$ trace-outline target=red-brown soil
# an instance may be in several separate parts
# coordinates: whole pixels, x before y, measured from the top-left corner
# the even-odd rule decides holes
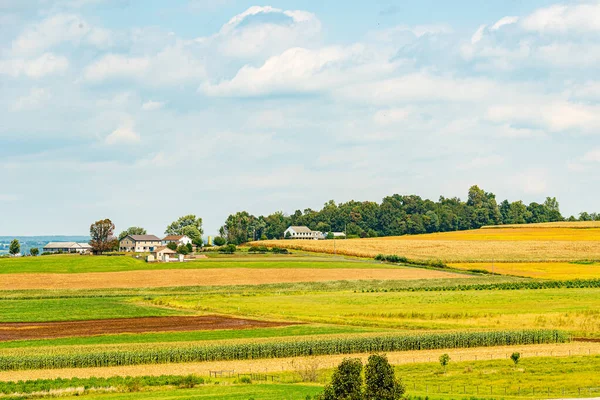
[[[109,334],[179,331],[213,330],[220,329],[239,329],[258,328],[293,325],[288,323],[262,321],[215,316],[193,316],[191,317],[153,317],[118,319],[30,323],[0,323],[0,341],[41,339],[65,337],[86,336]]]

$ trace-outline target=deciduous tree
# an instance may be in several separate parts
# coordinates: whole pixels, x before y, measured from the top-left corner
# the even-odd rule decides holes
[[[355,359],[345,358],[335,370],[331,379],[331,383],[326,386],[324,392],[321,397],[322,400],[362,400],[362,388],[363,380],[361,375],[363,367],[360,359]]]
[[[35,257],[39,255],[39,249],[34,247],[30,249],[30,255]]]
[[[20,253],[20,244],[18,240],[17,239],[13,239],[10,244],[9,247],[9,253],[14,256]]]
[[[90,235],[91,239],[89,243],[92,248],[92,251],[96,254],[101,254],[104,252],[113,250],[118,244],[118,240],[114,236],[115,226],[110,219],[98,220],[90,226]]]
[[[394,369],[390,364],[386,356],[375,354],[369,357],[368,362],[365,368],[365,385],[364,400],[396,400],[401,398],[404,392],[404,388],[400,381],[396,378]]]
[[[144,228],[140,227],[129,227],[127,230],[123,231],[119,234],[118,239],[120,241],[124,238],[129,235],[145,235],[148,233],[147,232]]]

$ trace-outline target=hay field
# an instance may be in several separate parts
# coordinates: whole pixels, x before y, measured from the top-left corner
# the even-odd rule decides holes
[[[582,260],[600,260],[600,228],[583,229],[570,227],[545,227],[540,225],[536,227],[522,227],[487,229],[394,237],[336,240],[313,241],[309,240],[277,240],[259,242],[264,245],[318,252],[342,254],[361,257],[373,257],[379,254],[393,254],[417,260],[441,260],[448,263],[503,262],[568,262]]]
[[[63,289],[131,288],[171,287],[188,286],[256,285],[265,284],[304,282],[316,282],[346,280],[404,280],[465,278],[462,274],[448,272],[407,268],[386,268],[376,269],[371,266],[365,269],[351,268],[324,269],[292,268],[268,268],[264,269],[242,268],[217,269],[171,270],[165,270],[158,273],[154,271],[138,271],[66,274],[4,274],[0,280],[0,290]]]
[[[600,278],[600,263],[583,263],[551,262],[545,263],[541,262],[537,263],[525,262],[510,263],[500,262],[487,262],[483,263],[453,263],[449,264],[451,267],[464,270],[484,270],[498,274],[518,276],[542,279],[557,280],[584,279],[593,279]]]

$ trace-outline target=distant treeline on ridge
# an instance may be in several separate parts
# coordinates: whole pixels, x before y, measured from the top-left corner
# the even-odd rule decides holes
[[[230,215],[220,230],[220,234],[231,243],[240,244],[252,240],[281,239],[288,226],[306,225],[311,229],[323,232],[346,232],[349,237],[365,237],[394,236],[475,229],[488,225],[534,223],[562,221],[566,219],[560,213],[558,200],[549,197],[541,204],[536,202],[526,205],[521,201],[510,202],[506,200],[498,204],[493,193],[486,192],[477,186],[473,186],[469,189],[467,201],[462,201],[458,198],[441,198],[436,202],[413,195],[400,195],[396,194],[384,198],[381,203],[369,201],[360,202],[354,201],[338,204],[330,199],[319,212],[311,209],[298,210],[292,215],[276,212],[267,216],[254,216],[245,211]],[[586,220],[598,219],[598,214],[581,213],[580,219]],[[576,220],[573,216],[568,220]]]

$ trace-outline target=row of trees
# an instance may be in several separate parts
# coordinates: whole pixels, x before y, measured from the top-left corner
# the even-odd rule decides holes
[[[311,229],[323,232],[344,231],[351,237],[397,236],[402,235],[476,229],[484,225],[517,224],[562,221],[564,217],[560,213],[559,204],[556,198],[549,197],[542,203],[531,202],[528,206],[521,201],[510,202],[505,200],[498,204],[494,194],[483,190],[473,185],[469,190],[466,202],[456,198],[448,198],[442,197],[436,202],[413,195],[400,195],[396,194],[384,198],[381,203],[367,201],[363,202],[353,201],[337,204],[332,200],[326,203],[320,211],[310,209],[298,210],[292,215],[276,212],[267,216],[254,216],[245,211],[230,215],[220,230],[220,235],[230,243],[241,244],[250,240],[279,239],[283,238],[284,232],[289,225],[305,225]],[[591,218],[591,214],[581,213],[581,219]]]

